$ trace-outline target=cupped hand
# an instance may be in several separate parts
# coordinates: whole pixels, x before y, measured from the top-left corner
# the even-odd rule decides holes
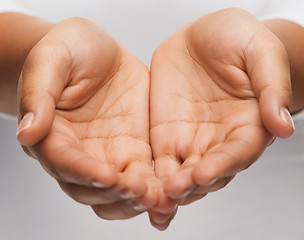
[[[251,165],[262,153],[269,143],[273,140],[273,136],[284,137],[290,136],[293,131],[293,127],[288,110],[291,95],[290,86],[290,76],[287,56],[284,48],[280,41],[260,22],[248,12],[238,9],[226,9],[205,16],[183,28],[160,45],[155,52],[151,64],[150,121],[150,136],[156,174],[164,184],[164,190],[163,201],[170,199],[180,205],[188,204],[203,197],[208,193],[222,188],[239,172]],[[150,213],[151,223],[160,229],[166,229],[177,210],[171,206],[164,210],[157,206]],[[161,214],[166,211],[166,215]]]
[[[149,143],[149,72],[144,64],[113,39],[110,35],[88,20],[75,18],[59,23],[34,47],[26,59],[19,83],[19,119],[22,119],[19,125],[18,138],[27,153],[37,159],[48,173],[58,181],[63,191],[77,201],[91,206],[98,216],[105,219],[124,219],[132,217],[155,205],[157,198],[156,189],[160,186],[153,169],[151,151]]]

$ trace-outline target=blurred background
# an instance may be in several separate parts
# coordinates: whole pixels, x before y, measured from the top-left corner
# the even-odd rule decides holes
[[[253,166],[241,173],[226,187],[189,206],[179,208],[178,214],[166,232],[160,232],[151,227],[146,213],[133,219],[124,221],[105,221],[98,218],[89,207],[78,204],[64,194],[54,180],[44,172],[37,161],[29,158],[24,154],[15,137],[17,125],[16,119],[0,115],[0,240],[64,240],[68,239],[79,240],[95,240],[100,239],[123,240],[174,240],[195,239],[218,240],[255,240],[259,239],[276,240],[304,240],[304,114],[295,115],[296,132],[293,137],[286,140],[277,139],[275,143],[268,148],[264,154]],[[154,49],[159,43],[185,24],[208,12],[216,10],[208,1],[195,1],[202,7],[195,7],[190,4],[186,7],[181,0],[169,1],[156,0],[148,6],[152,1],[123,1],[115,0],[110,1],[64,0],[43,1],[35,0],[19,0],[25,12],[56,22],[71,16],[82,16],[95,21],[117,38],[132,52],[148,65]],[[246,0],[248,1],[233,0],[229,1],[217,0],[222,7],[237,6],[247,9],[256,14],[261,13],[263,5],[258,3],[267,1]],[[150,11],[137,11],[139,2],[142,8]]]

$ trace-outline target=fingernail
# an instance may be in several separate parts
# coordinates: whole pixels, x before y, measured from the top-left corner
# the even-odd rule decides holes
[[[126,189],[122,189],[119,194],[122,199],[130,199],[138,197],[136,195],[136,194],[131,191],[132,190]]]
[[[280,115],[283,120],[284,121],[290,125],[294,130],[295,128],[295,126],[292,118],[290,113],[287,108],[281,108],[280,113]]]
[[[135,201],[133,201],[132,204],[134,210],[138,212],[143,212],[149,209],[149,208],[145,206],[137,200]]]
[[[187,189],[184,194],[183,194],[178,198],[185,198],[194,191],[194,189],[196,188],[192,187],[188,189]]]
[[[173,212],[177,211],[178,207],[178,202],[175,206],[174,204],[174,208],[172,210]]]
[[[185,198],[181,198],[179,201],[179,205],[182,205],[186,202],[187,198],[188,197],[183,197]]]
[[[272,138],[268,144],[268,148],[270,146],[275,142],[276,138],[275,136],[273,137]]]
[[[34,118],[34,114],[32,113],[27,113],[22,119],[19,124],[17,131],[17,136],[24,130],[30,127],[32,123]]]
[[[219,178],[216,178],[210,181],[210,182],[205,185],[206,186],[208,187],[212,185],[216,182],[217,182]]]
[[[92,181],[92,185],[97,188],[106,188],[107,186],[101,183],[96,181]]]

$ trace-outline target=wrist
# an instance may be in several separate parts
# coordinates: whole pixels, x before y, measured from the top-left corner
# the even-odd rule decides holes
[[[1,36],[6,36],[0,39],[1,43],[0,48],[1,52],[0,59],[0,67],[4,69],[6,73],[8,70],[12,70],[16,71],[18,69],[18,74],[19,74],[25,59],[28,54],[32,48],[52,27],[54,25],[41,19],[26,15],[17,13],[2,13],[0,16],[0,32]]]
[[[290,66],[291,76],[291,80],[293,96],[293,101],[292,105],[290,109],[292,113],[302,110],[304,107],[304,94],[303,96],[304,88],[304,71],[303,67],[304,63],[304,58],[302,57],[304,50],[304,28],[297,24],[293,22],[287,20],[281,19],[272,19],[263,21],[264,25],[272,32],[278,37],[283,44],[287,52]]]
[[[2,111],[11,114],[16,114],[16,96],[18,79],[24,62],[28,54],[32,48],[53,26],[53,24],[40,19],[22,14],[10,12],[0,14],[0,37],[1,35],[0,44],[0,96],[0,111]]]

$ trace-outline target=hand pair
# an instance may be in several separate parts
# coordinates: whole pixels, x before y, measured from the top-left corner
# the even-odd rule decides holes
[[[209,192],[222,188],[240,171],[252,164],[262,153],[273,138],[272,134],[279,137],[289,137],[293,131],[292,121],[287,108],[290,103],[290,77],[287,56],[283,45],[267,28],[250,14],[241,9],[226,9],[203,17],[184,27],[165,41],[156,49],[151,64],[150,74],[146,66],[107,33],[88,20],[73,18],[59,23],[34,47],[26,59],[19,83],[19,120],[18,139],[28,154],[38,160],[46,171],[57,180],[64,192],[80,203],[90,205],[98,216],[105,219],[126,219],[148,210],[152,226],[165,230],[176,213],[177,206],[188,204],[203,197]]]

